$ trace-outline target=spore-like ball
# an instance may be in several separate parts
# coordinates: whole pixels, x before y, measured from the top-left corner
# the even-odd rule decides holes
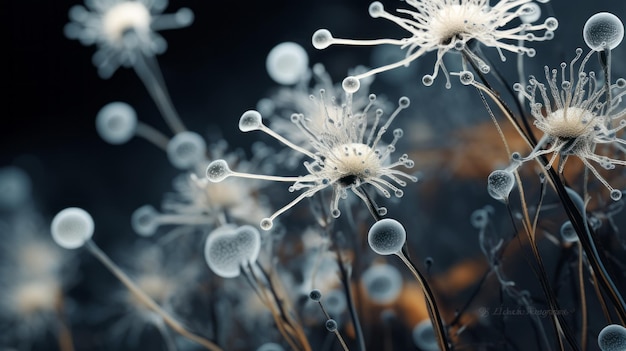
[[[94,221],[90,214],[81,208],[74,207],[70,207],[59,212],[53,219],[51,225],[51,233],[54,240],[59,246],[68,249],[75,249],[84,245],[86,241],[90,240],[94,232]]]
[[[389,255],[399,253],[406,240],[406,231],[402,224],[394,219],[386,218],[378,221],[371,227],[368,233],[368,242],[373,251],[381,255]]]

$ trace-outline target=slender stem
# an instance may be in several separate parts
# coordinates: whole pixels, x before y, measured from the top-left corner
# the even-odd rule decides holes
[[[195,334],[189,331],[178,321],[172,317],[169,313],[164,310],[148,295],[142,290],[99,248],[93,240],[88,240],[85,245],[91,254],[96,258],[114,275],[148,308],[160,316],[167,325],[182,336],[201,345],[207,349],[213,351],[223,351],[221,348],[211,341],[201,336]]]
[[[544,171],[548,176],[551,184],[556,191],[577,234],[587,256],[592,269],[599,277],[598,281],[599,285],[610,297],[615,307],[622,324],[626,324],[626,304],[610,276],[603,265],[604,255],[596,249],[592,234],[593,230],[587,222],[584,213],[580,213],[567,192],[564,185],[556,172],[552,167]],[[529,136],[522,131],[512,112],[506,105],[503,100],[487,86],[474,81],[473,85],[483,91],[494,101],[509,120],[514,126],[516,130],[525,140],[532,149],[535,145],[532,141]],[[536,160],[545,167],[547,161],[544,156],[540,156]]]
[[[339,341],[344,351],[349,351],[349,350],[346,343],[341,335],[338,330],[334,330],[334,333],[337,338]]]
[[[450,347],[446,339],[446,332],[441,315],[437,306],[434,295],[424,276],[421,273],[402,251],[398,251],[396,254],[403,262],[415,277],[424,293],[428,312],[438,341],[439,346],[442,351],[450,351]]]
[[[347,300],[349,312],[353,323],[358,344],[360,350],[365,351],[366,349],[363,332],[360,323],[353,299],[352,295],[352,291],[350,281],[350,275],[343,262],[339,247],[335,245],[335,251],[337,255],[337,261],[340,272],[340,277],[344,290]]]
[[[587,346],[587,308],[585,288],[584,279],[584,259],[582,247],[579,240],[577,243],[578,251],[578,265],[579,285],[581,301],[581,343],[582,351],[587,351]]]
[[[133,68],[157,106],[169,128],[176,134],[187,130],[174,107],[172,103],[167,89],[160,76],[160,69],[155,59],[151,57],[147,57],[140,54],[137,61],[133,66]]]
[[[160,148],[164,151],[167,151],[167,146],[169,143],[170,139],[162,133],[156,129],[149,125],[142,122],[138,121],[135,133],[135,135],[143,138]]]

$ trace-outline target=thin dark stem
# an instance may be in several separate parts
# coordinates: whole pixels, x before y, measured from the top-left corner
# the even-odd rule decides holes
[[[352,296],[352,290],[350,282],[350,275],[344,264],[339,248],[335,246],[335,251],[337,256],[337,260],[340,273],[340,279],[342,283],[347,300],[348,309],[354,326],[356,337],[358,344],[360,350],[365,351],[366,349],[364,337],[360,322],[358,316]]]
[[[416,279],[424,293],[427,308],[440,348],[444,351],[449,351],[451,350],[449,342],[447,340],[447,335],[443,320],[435,299],[435,296],[426,279],[417,268],[413,262],[405,255],[405,247],[403,250],[396,253],[409,269]]]

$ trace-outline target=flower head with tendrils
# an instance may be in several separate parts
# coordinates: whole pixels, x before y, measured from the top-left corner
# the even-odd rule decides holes
[[[68,23],[65,28],[65,33],[68,38],[78,40],[84,45],[97,44],[98,49],[93,57],[93,61],[101,77],[108,78],[116,71],[119,66],[132,66],[143,56],[149,57],[163,53],[166,49],[168,43],[155,31],[179,28],[190,25],[193,20],[193,13],[189,8],[183,8],[172,14],[161,14],[169,2],[165,0],[86,0],[87,7],[76,5],[70,9],[69,16],[72,22]]]
[[[524,158],[516,154],[514,158],[520,161],[526,161],[545,154],[553,154],[546,167],[551,167],[559,155],[562,157],[558,169],[559,173],[563,172],[568,157],[572,155],[577,156],[594,175],[611,193],[611,199],[620,200],[622,192],[615,189],[604,179],[589,161],[593,161],[608,171],[618,165],[626,166],[626,161],[595,153],[596,146],[603,144],[611,144],[622,152],[626,152],[626,140],[616,137],[616,133],[626,126],[626,109],[618,109],[623,97],[626,93],[626,79],[620,78],[609,86],[597,84],[595,72],[585,73],[585,65],[594,51],[592,51],[582,59],[579,69],[576,71],[573,66],[581,58],[583,50],[579,48],[567,71],[567,63],[561,63],[561,80],[558,79],[559,70],[545,67],[545,75],[548,87],[531,75],[526,91],[519,82],[514,85],[515,90],[522,93],[530,102],[531,112],[535,119],[534,123],[544,134],[530,154]],[[607,102],[608,90],[618,90],[617,94]]]
[[[505,61],[503,50],[530,56],[535,56],[535,49],[523,47],[523,42],[540,41],[552,39],[554,30],[558,27],[558,21],[552,17],[548,18],[541,24],[525,23],[537,9],[533,0],[501,0],[491,7],[488,0],[406,0],[415,10],[400,9],[396,11],[407,16],[397,16],[386,11],[381,3],[377,1],[370,4],[369,13],[372,18],[381,17],[393,22],[410,33],[408,37],[401,39],[387,39],[359,40],[334,38],[327,29],[320,29],[313,34],[312,41],[315,48],[322,49],[334,44],[374,46],[388,44],[407,49],[406,57],[398,62],[379,67],[355,76],[357,80],[408,64],[431,51],[437,51],[437,58],[432,75],[424,75],[423,80],[424,85],[431,86],[441,69],[446,77],[446,87],[451,88],[449,74],[443,62],[443,56],[451,50],[462,51],[469,55],[483,73],[489,72],[490,67],[476,55],[466,49],[466,44],[471,40],[475,40],[489,47],[496,47],[503,62]],[[523,23],[515,27],[507,26],[515,19],[520,19]],[[537,36],[532,32],[545,31],[542,36]],[[516,44],[504,42],[513,40]]]
[[[328,102],[323,89],[317,101],[318,107],[326,116],[323,124],[312,129],[308,117],[301,114],[293,114],[291,120],[310,141],[314,151],[298,146],[263,124],[261,114],[254,110],[245,111],[239,122],[239,129],[244,132],[260,130],[280,141],[287,146],[307,156],[311,160],[303,162],[308,174],[303,176],[288,177],[261,175],[237,172],[230,170],[226,161],[222,160],[213,161],[207,168],[207,176],[210,181],[219,182],[230,176],[275,181],[294,182],[289,188],[290,192],[303,190],[299,196],[270,216],[261,221],[261,228],[268,231],[273,225],[274,219],[301,201],[328,187],[334,188],[330,208],[331,215],[336,218],[340,216],[339,200],[347,197],[347,189],[351,191],[364,201],[370,211],[375,211],[379,215],[386,215],[386,208],[375,205],[362,185],[369,184],[389,199],[392,192],[397,197],[403,196],[403,192],[399,187],[407,186],[403,178],[416,182],[417,178],[396,168],[402,166],[410,168],[415,164],[405,153],[395,162],[389,162],[390,155],[395,149],[395,145],[404,133],[401,129],[395,129],[393,133],[394,139],[385,147],[381,147],[383,136],[399,112],[409,106],[409,99],[403,96],[399,101],[399,106],[387,119],[385,123],[379,126],[384,113],[381,109],[375,110],[373,124],[368,126],[368,118],[372,114],[370,110],[376,99],[374,94],[370,95],[370,103],[361,110],[354,113],[352,105],[352,93],[346,92],[345,104],[338,106]],[[349,90],[359,83],[349,80],[342,85]]]

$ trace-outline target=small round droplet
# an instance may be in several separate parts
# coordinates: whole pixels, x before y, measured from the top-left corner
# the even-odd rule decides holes
[[[358,91],[360,87],[360,83],[358,79],[352,76],[349,76],[344,79],[342,83],[342,87],[346,93],[354,93]]]
[[[383,4],[377,1],[370,3],[369,9],[369,13],[372,18],[377,18],[384,14],[384,8]]]
[[[494,199],[502,201],[508,201],[509,195],[515,184],[515,178],[512,172],[505,170],[496,170],[491,173],[488,177],[488,184],[487,186],[489,195],[493,197]]]
[[[206,175],[209,180],[216,183],[220,182],[232,174],[232,172],[229,167],[226,161],[221,159],[211,162],[207,168]]]
[[[83,246],[86,241],[90,240],[94,232],[94,221],[90,214],[81,208],[74,207],[70,207],[59,212],[53,219],[51,225],[51,232],[53,240],[60,246],[67,249],[75,249]]]
[[[331,45],[333,41],[333,38],[331,32],[326,29],[319,29],[313,34],[312,38],[312,42],[313,46],[317,49],[324,49]]]
[[[261,220],[260,225],[261,229],[265,230],[266,231],[270,230],[273,226],[273,221],[269,218],[265,218]]]
[[[160,215],[158,211],[154,207],[150,205],[144,205],[133,212],[131,219],[131,225],[132,227],[138,235],[146,237],[151,236],[155,233],[159,226],[158,219]]]
[[[401,251],[406,239],[406,231],[402,224],[396,220],[388,218],[380,220],[373,224],[368,233],[368,242],[373,251],[381,255],[388,255],[395,254]]]
[[[328,319],[325,323],[325,325],[326,329],[330,332],[334,332],[336,331],[338,327],[337,322],[333,319]]]
[[[254,110],[249,110],[244,112],[240,118],[239,123],[239,129],[243,132],[247,132],[257,130],[261,127],[262,123],[262,116],[258,111]]]
[[[525,23],[533,23],[537,21],[541,16],[541,10],[540,6],[536,3],[532,2],[533,3],[528,3],[524,5],[521,7],[522,13],[519,17],[522,22]]]
[[[616,189],[612,189],[610,193],[610,196],[613,201],[619,201],[622,197],[622,191]]]
[[[474,83],[474,76],[472,72],[468,71],[462,71],[459,76],[460,78],[461,83],[464,85],[470,85],[473,81]]]
[[[290,85],[299,82],[306,74],[309,64],[309,58],[307,53],[301,45],[293,42],[284,42],[275,46],[269,53],[266,60],[266,69],[269,75],[276,83],[284,85]]]
[[[620,19],[612,13],[606,12],[600,12],[590,17],[586,22],[583,29],[583,37],[585,42],[591,50],[600,51],[606,49],[613,49],[619,45],[623,39],[624,35],[624,26]]]
[[[557,29],[559,24],[557,19],[553,17],[548,17],[544,22],[544,23],[549,31],[553,31]]]
[[[408,108],[410,104],[410,99],[408,97],[404,96],[399,99],[399,106],[402,108]]]
[[[167,146],[166,152],[170,163],[176,168],[184,170],[191,168],[198,164],[205,159],[206,153],[206,144],[203,138],[198,133],[186,131],[177,134],[171,139]]]
[[[626,350],[626,328],[620,325],[612,324],[608,325],[601,330],[598,336],[598,345],[602,351],[622,351]]]
[[[135,110],[128,104],[123,102],[111,102],[100,109],[96,117],[96,130],[101,138],[108,143],[116,145],[125,143],[131,139],[135,134],[137,125],[137,118]]]
[[[564,222],[561,227],[560,230],[560,234],[562,238],[565,242],[571,243],[579,241],[578,240],[578,236],[571,222],[572,221],[567,220],[569,221]]]
[[[422,79],[422,83],[426,86],[432,86],[433,82],[434,84],[434,79],[432,75],[424,75]]]
[[[313,289],[309,294],[309,298],[312,300],[317,302],[321,300],[322,296],[322,295],[321,291],[317,289]]]

